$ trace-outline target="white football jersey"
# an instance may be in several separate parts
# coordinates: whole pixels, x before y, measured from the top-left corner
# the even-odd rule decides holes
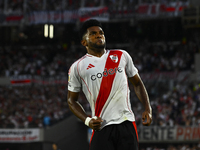
[[[102,124],[102,128],[107,125],[112,124],[118,124],[126,120],[130,120],[131,122],[135,121],[134,115],[131,109],[130,98],[130,92],[128,84],[128,77],[132,77],[138,73],[138,71],[134,65],[131,57],[126,51],[122,50],[106,50],[104,54],[100,58],[89,54],[87,54],[78,60],[74,63],[72,65],[69,71],[69,75],[68,90],[74,92],[79,92],[82,90],[86,97],[91,107],[92,116],[99,116],[104,120]]]

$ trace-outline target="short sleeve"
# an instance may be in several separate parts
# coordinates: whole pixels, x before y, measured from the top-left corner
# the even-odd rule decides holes
[[[123,53],[126,59],[126,73],[128,77],[132,77],[138,73],[138,69],[136,68],[130,55],[125,51],[123,51]]]
[[[80,92],[81,90],[81,80],[79,74],[78,76],[77,65],[75,62],[70,68],[68,74],[68,90],[74,92]]]

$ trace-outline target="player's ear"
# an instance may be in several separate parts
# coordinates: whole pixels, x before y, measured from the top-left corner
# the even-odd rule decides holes
[[[87,46],[87,42],[84,38],[82,41],[81,39],[81,43],[83,46]]]

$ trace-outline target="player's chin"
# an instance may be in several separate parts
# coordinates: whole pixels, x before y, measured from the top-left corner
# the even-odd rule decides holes
[[[97,44],[96,43],[95,48],[101,48],[99,49],[105,48],[105,44]]]
[[[102,42],[97,42],[96,45],[100,46],[104,46],[106,44]]]

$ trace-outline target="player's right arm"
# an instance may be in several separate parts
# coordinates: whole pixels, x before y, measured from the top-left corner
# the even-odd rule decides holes
[[[79,92],[72,92],[68,90],[68,96],[67,100],[69,107],[73,114],[74,114],[80,119],[84,122],[87,117],[88,117],[80,103],[78,101]]]
[[[70,110],[72,111],[74,115],[78,117],[78,118],[84,122],[85,122],[85,121],[88,116],[85,112],[83,108],[79,102],[78,101],[79,92],[72,92],[68,90],[68,97],[67,99]],[[97,119],[93,119],[93,117],[89,122],[89,127],[93,129],[94,130],[100,130],[102,120],[100,120],[102,119],[98,117]]]
[[[81,90],[82,84],[82,80],[79,73],[78,72],[79,69],[76,61],[70,68],[69,72],[68,81],[68,94],[67,101],[70,109],[73,113],[76,116],[85,123],[86,120],[88,116],[85,112],[85,111],[81,105],[78,101],[79,94]],[[95,130],[99,130],[101,126],[101,122],[102,122],[100,118],[96,118],[98,119],[91,119],[88,124],[88,120],[87,122],[87,125],[91,128]]]

